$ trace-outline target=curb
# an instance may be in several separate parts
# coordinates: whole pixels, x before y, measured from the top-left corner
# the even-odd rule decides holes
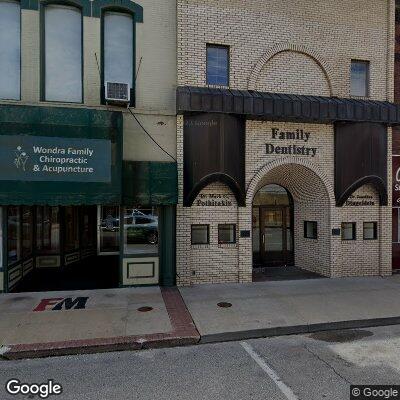
[[[41,358],[46,357],[85,354],[120,351],[130,351],[157,348],[171,347],[193,345],[198,343],[200,339],[200,335],[197,330],[189,312],[177,288],[161,288],[162,295],[170,320],[173,330],[170,332],[136,336],[129,336],[68,341],[28,344],[5,345],[0,347],[0,358],[7,360],[13,360],[31,358]]]
[[[386,317],[384,318],[380,318],[360,320],[354,320],[333,322],[299,325],[283,327],[263,328],[250,330],[227,332],[202,335],[199,344],[244,340],[278,336],[313,333],[323,331],[364,328],[394,325],[400,324],[400,317]]]

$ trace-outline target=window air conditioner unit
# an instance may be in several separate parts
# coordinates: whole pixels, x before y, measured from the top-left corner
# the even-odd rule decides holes
[[[107,81],[105,84],[105,99],[108,103],[129,104],[130,100],[130,87],[128,83],[111,82]]]

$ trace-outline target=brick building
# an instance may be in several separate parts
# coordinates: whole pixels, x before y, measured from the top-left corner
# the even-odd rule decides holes
[[[387,189],[391,187],[392,127],[400,121],[399,109],[394,104],[394,58],[395,4],[393,0],[316,1],[206,0],[178,0],[178,43],[177,140],[179,203],[177,207],[177,279],[179,285],[228,282],[251,282],[254,268],[294,266],[329,277],[388,275],[392,273],[390,232],[392,224],[391,199]]]
[[[52,290],[104,288],[144,284],[174,285],[175,281],[175,205],[177,201],[176,132],[176,0],[142,0],[135,2],[127,0],[0,1],[0,291]]]

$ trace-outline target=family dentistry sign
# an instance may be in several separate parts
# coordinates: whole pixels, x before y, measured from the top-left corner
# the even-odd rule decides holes
[[[318,149],[315,147],[308,147],[307,145],[312,133],[306,132],[302,129],[298,129],[294,131],[282,131],[276,128],[271,128],[271,139],[282,141],[286,145],[278,145],[275,143],[266,143],[266,154],[289,155],[306,156],[311,157],[315,157]],[[291,144],[287,145],[288,141],[295,141],[296,143]],[[298,144],[303,143],[305,144]]]
[[[34,136],[20,135],[5,135],[0,137],[0,180],[35,181],[105,182],[111,182],[111,144],[110,140]]]

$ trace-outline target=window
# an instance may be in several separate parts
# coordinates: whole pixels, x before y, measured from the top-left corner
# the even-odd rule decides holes
[[[99,225],[100,225],[99,241],[100,241],[100,254],[114,253],[118,254],[120,246],[119,247],[120,240],[119,235],[120,237],[119,231],[120,211],[119,206],[101,206],[100,217]]]
[[[236,225],[234,224],[223,224],[218,226],[218,240],[219,244],[232,244],[236,243]]]
[[[104,64],[104,82],[128,83],[131,89],[133,87],[133,79],[134,73],[133,68],[134,52],[134,21],[132,15],[126,13],[110,12],[104,13],[104,40],[103,44]]]
[[[209,244],[209,225],[192,225],[191,228],[191,244],[194,245],[205,244]]]
[[[356,223],[350,222],[345,222],[347,223],[342,223],[342,240],[356,240]]]
[[[21,260],[21,239],[20,216],[20,208],[17,206],[8,207],[8,225],[7,229],[8,241],[8,266]]]
[[[79,250],[79,217],[78,208],[70,206],[65,208],[64,215],[65,228],[64,237],[64,248],[67,253],[77,251]]]
[[[17,2],[0,0],[0,80],[0,99],[5,99],[20,100],[20,4]]]
[[[229,86],[229,47],[225,46],[213,45],[207,45],[207,84],[210,85]]]
[[[25,206],[22,209],[22,254],[23,258],[26,258],[32,256],[33,248],[33,208]]]
[[[158,255],[158,250],[159,231],[158,224],[158,209],[155,207],[142,207],[132,208],[133,207],[124,209],[124,254],[141,254]]]
[[[377,222],[364,222],[363,225],[363,239],[366,240],[376,240],[377,238]]]
[[[318,226],[317,222],[313,221],[304,221],[304,238],[313,239],[317,239],[318,235]]]
[[[44,13],[45,22],[44,27],[44,77],[45,83],[44,96],[44,100],[49,101],[72,102],[82,103],[82,18],[81,11],[75,7],[56,5],[46,5]]]
[[[369,62],[365,61],[360,61],[352,60],[351,65],[351,96],[364,97],[369,97]]]

